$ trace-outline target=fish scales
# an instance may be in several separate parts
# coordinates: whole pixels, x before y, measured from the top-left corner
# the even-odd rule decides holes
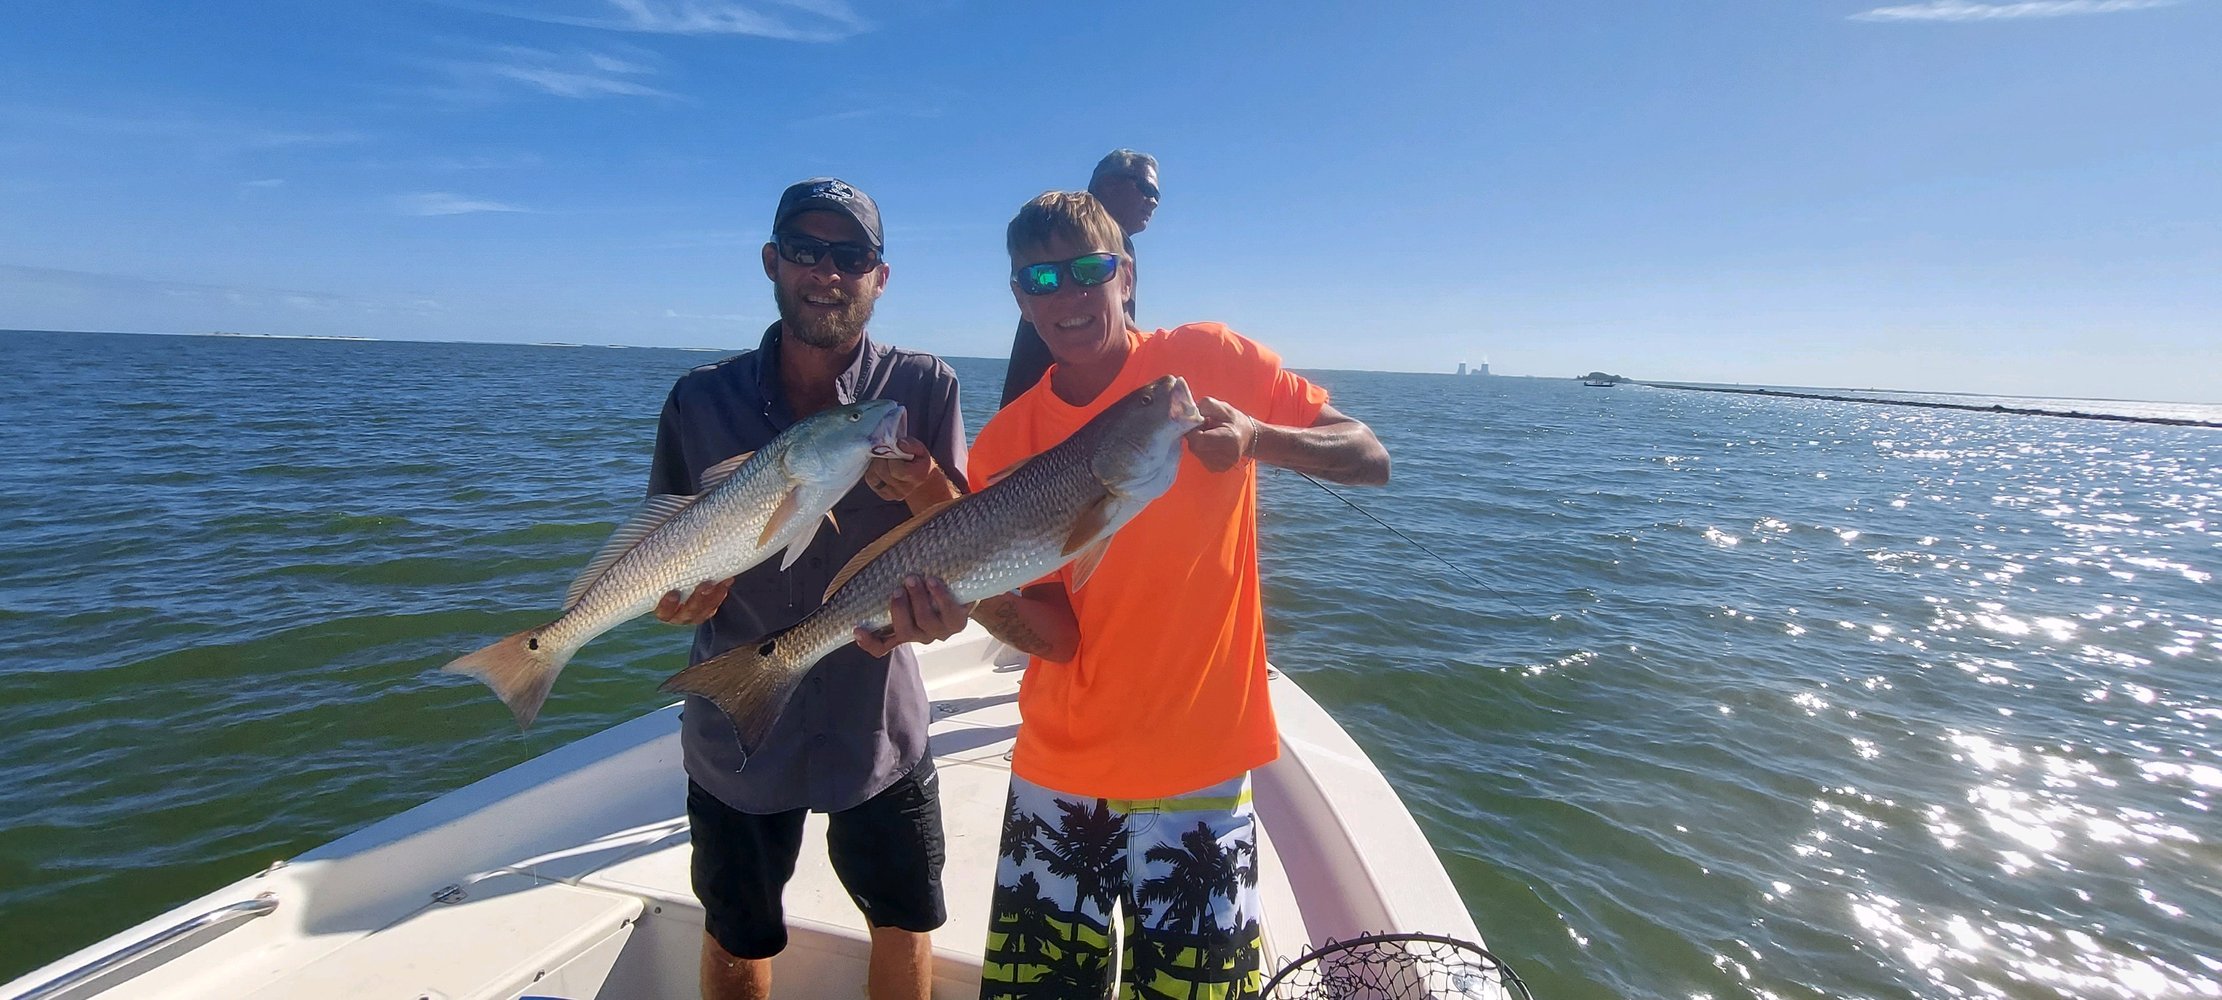
[[[896,530],[900,536],[867,549],[822,606],[794,626],[695,665],[668,679],[664,690],[708,697],[733,720],[745,748],[756,748],[803,675],[830,651],[852,641],[857,628],[875,631],[890,625],[889,603],[909,576],[940,578],[961,604],[995,596],[1043,577],[1074,558],[1090,559],[1114,532],[1170,486],[1177,472],[1184,434],[1203,422],[1183,379],[1167,375],[1112,404],[1060,444],[1031,459],[978,493],[958,498]]]
[[[653,497],[634,520],[616,531],[574,583],[561,616],[449,663],[442,669],[474,676],[488,684],[511,709],[521,727],[531,724],[556,677],[578,649],[600,634],[655,607],[667,592],[687,593],[704,582],[730,579],[784,550],[789,564],[808,545],[830,508],[852,489],[873,457],[905,457],[897,446],[904,426],[904,408],[892,400],[869,400],[828,409],[798,422],[750,456],[732,458],[702,473],[702,490],[693,497]]]
[[[542,640],[560,646],[579,646],[596,634],[591,625],[606,621],[625,621],[651,610],[665,593],[703,581],[730,579],[769,557],[784,539],[775,537],[768,545],[759,543],[760,531],[789,489],[776,469],[784,448],[767,448],[755,453],[735,473],[727,488],[712,491],[671,519],[667,530],[655,532],[625,556],[559,620],[542,633]]]
[[[940,576],[958,601],[966,604],[1038,580],[1069,560],[1061,550],[1079,510],[1103,495],[1105,489],[1085,472],[1085,457],[1074,451],[1054,462],[1030,463],[1006,480],[1011,486],[982,492],[975,502],[954,503],[900,541],[842,585],[812,622],[821,626],[795,638],[807,649],[830,651],[848,640],[853,627],[878,630],[890,624],[888,599],[909,575]],[[1000,536],[1003,544],[985,544],[982,540]]]

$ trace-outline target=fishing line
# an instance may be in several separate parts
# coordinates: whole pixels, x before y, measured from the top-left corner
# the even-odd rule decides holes
[[[1538,617],[1502,592],[1467,573],[1408,535],[1384,521],[1319,480],[1298,470],[1300,476],[1407,542],[1418,548],[1460,576],[1490,592],[1523,613],[1533,617]]]

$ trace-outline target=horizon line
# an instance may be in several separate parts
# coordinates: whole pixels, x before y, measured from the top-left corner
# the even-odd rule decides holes
[[[745,346],[727,347],[499,340],[424,340],[346,335],[278,334],[237,331],[165,332],[105,330],[67,330],[0,328],[0,333],[45,333],[67,335],[163,336],[240,339],[303,340],[350,343],[457,344],[493,346],[668,350],[692,353],[737,353],[753,349]],[[1787,383],[1713,382],[1685,378],[1670,380],[1692,385],[1787,389],[1815,389],[1827,391],[1943,395],[1989,398],[2156,404],[2188,406],[2222,406],[2222,401],[2212,402],[2095,396],[2050,396],[2027,393],[1809,385]],[[1372,374],[1435,375],[1450,378],[1513,378],[1552,381],[1580,381],[1584,376],[1487,373],[1459,374],[1454,370],[1374,369],[1294,365],[1294,370]],[[991,362],[1008,358],[953,354],[936,357]],[[1669,380],[1623,376],[1624,381],[1642,384]]]

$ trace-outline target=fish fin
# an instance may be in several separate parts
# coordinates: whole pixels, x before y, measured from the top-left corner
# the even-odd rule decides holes
[[[788,490],[767,519],[757,542],[759,549],[767,545],[789,526],[789,522],[796,516],[800,509],[801,487],[798,485]]]
[[[826,520],[834,529],[837,534],[841,530],[837,519],[832,509],[828,509],[824,516]]]
[[[751,451],[742,453],[710,467],[698,476],[698,494],[707,493],[729,480],[755,452]]]
[[[864,567],[938,514],[966,497],[961,495],[941,501],[893,528],[861,550],[835,574],[820,600],[826,601]]]
[[[1038,456],[1031,456],[1017,461],[990,475],[986,480],[986,484],[991,486],[1014,474]]]
[[[806,671],[795,667],[777,646],[786,633],[782,631],[750,645],[740,646],[674,674],[659,686],[666,693],[699,695],[713,702],[732,722],[746,752],[753,753],[762,748],[765,738]]]
[[[488,685],[511,710],[521,730],[528,728],[535,719],[557,676],[570,658],[571,652],[542,647],[537,636],[549,626],[543,626],[514,634],[445,665],[442,671],[475,677]]]
[[[1078,514],[1061,549],[1062,555],[1069,557],[1090,545],[1111,524],[1114,496],[1106,492],[1089,502]]]
[[[789,569],[812,543],[823,527],[825,521],[833,519],[830,510],[825,519],[815,521],[787,546],[779,568],[783,571]]]
[[[634,548],[648,535],[693,504],[698,497],[672,494],[651,496],[632,518],[615,530],[571,584],[564,598],[563,607],[567,610],[578,603],[583,596],[613,565]]]
[[[1076,592],[1085,585],[1105,554],[1111,541],[1114,536],[1106,536],[1083,548],[1072,565],[1071,580],[1071,590]]]

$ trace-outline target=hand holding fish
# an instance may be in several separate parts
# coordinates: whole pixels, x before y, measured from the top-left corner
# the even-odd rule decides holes
[[[959,602],[939,577],[911,575],[906,577],[889,603],[891,623],[876,630],[857,628],[854,632],[858,646],[874,657],[884,656],[896,646],[907,642],[928,643],[947,638],[962,630],[969,619],[971,605]]]
[[[956,495],[948,475],[941,470],[924,443],[913,438],[903,437],[897,443],[898,450],[911,457],[875,457],[868,465],[862,480],[883,500],[910,502],[914,511]]]
[[[745,748],[758,746],[804,677],[823,657],[842,646],[865,641],[867,651],[881,651],[900,641],[946,637],[962,626],[974,602],[996,597],[1072,564],[1071,589],[1083,587],[1118,530],[1168,489],[1178,474],[1182,436],[1204,420],[1181,377],[1167,375],[1109,404],[1062,442],[1025,461],[982,490],[950,499],[870,542],[834,577],[819,608],[794,625],[695,664],[665,681],[662,691],[706,696],[733,721]]]
[[[1221,400],[1207,396],[1196,399],[1196,405],[1205,422],[1185,435],[1189,450],[1210,471],[1215,473],[1228,471],[1253,455],[1260,425],[1256,419]]]
[[[699,585],[689,594],[683,596],[676,590],[665,593],[654,609],[655,616],[663,623],[693,627],[711,618],[722,604],[735,580],[729,578],[721,581],[707,581]]]

